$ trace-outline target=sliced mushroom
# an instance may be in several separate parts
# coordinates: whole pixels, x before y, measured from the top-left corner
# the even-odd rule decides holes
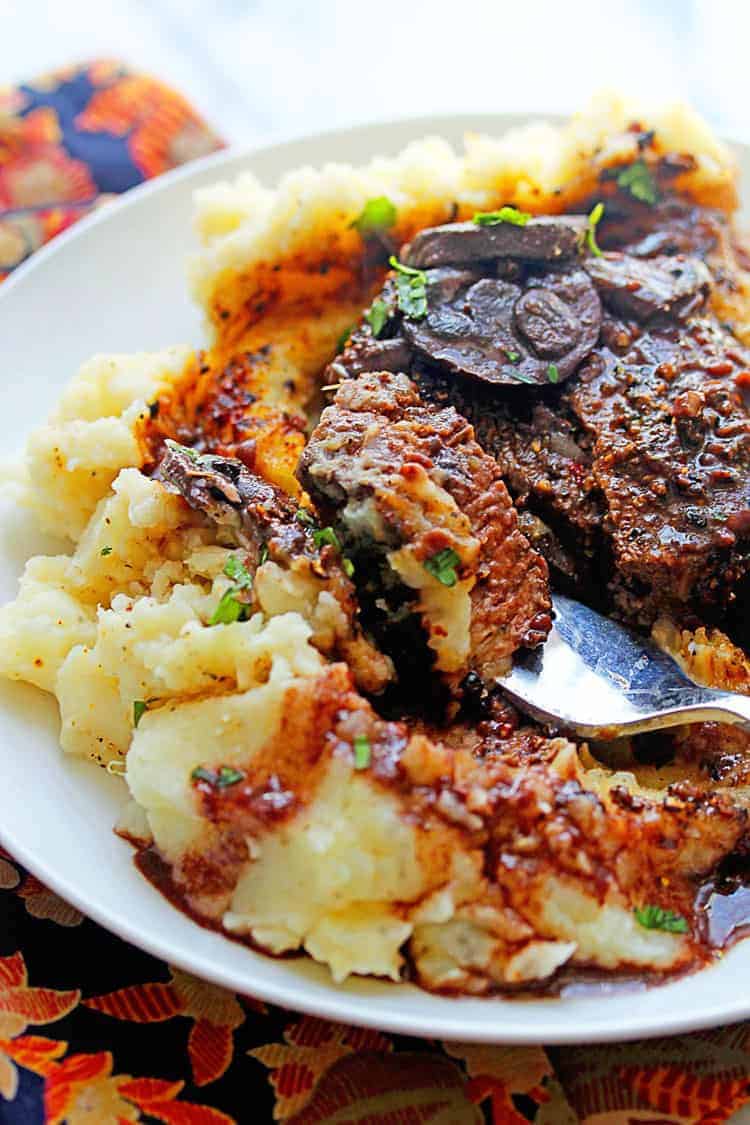
[[[296,506],[286,494],[247,469],[240,460],[209,454],[201,454],[168,440],[163,458],[155,475],[168,490],[182,495],[191,507],[202,512],[224,532],[228,539],[244,547],[255,561],[266,536],[280,527],[290,527],[300,546],[305,537],[302,527],[295,523]]]
[[[402,249],[402,260],[412,267],[423,269],[454,265],[462,265],[495,258],[515,258],[529,262],[557,262],[573,256],[580,246],[587,227],[587,217],[576,215],[534,217],[521,226],[508,221],[487,225],[479,225],[471,221],[423,229],[414,238],[410,245]]]
[[[445,269],[427,272],[428,313],[421,322],[404,318],[403,331],[408,340],[421,355],[450,369],[495,384],[537,383],[543,386],[569,376],[597,343],[602,311],[598,296],[585,270],[577,269],[531,277],[523,284],[495,278],[479,278],[474,272]]]
[[[703,304],[711,288],[712,276],[705,264],[697,257],[675,256],[659,256],[647,259],[619,253],[613,253],[598,257],[589,257],[584,266],[600,292],[603,301],[617,313],[644,321],[657,314],[670,315],[685,320]]]

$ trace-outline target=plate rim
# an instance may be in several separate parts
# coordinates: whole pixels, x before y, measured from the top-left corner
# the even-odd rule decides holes
[[[506,995],[467,998],[429,994],[446,1005],[439,1017],[411,1013],[408,1001],[401,1001],[404,986],[388,981],[382,999],[389,1011],[380,1011],[381,997],[364,998],[344,990],[329,977],[323,995],[306,999],[304,978],[290,975],[287,981],[252,980],[252,995],[284,1008],[362,1027],[374,1027],[392,1033],[473,1043],[530,1045],[612,1042],[683,1033],[750,1017],[750,996],[744,1001],[740,990],[736,1003],[692,1004],[666,1017],[660,1012],[635,1017],[628,1027],[614,1027],[606,1015],[607,993],[602,993],[603,1012],[591,1018],[584,1033],[562,1027],[546,1027],[541,1004],[558,1006],[556,998],[510,1000]],[[347,125],[310,134],[283,136],[265,144],[233,145],[188,163],[137,186],[93,212],[31,255],[0,285],[0,306],[53,258],[100,225],[111,221],[123,211],[138,207],[144,199],[168,192],[214,169],[218,180],[226,168],[234,176],[242,165],[288,149],[357,137],[364,140],[395,129],[410,130],[414,137],[440,133],[440,128],[506,130],[531,121],[563,121],[563,115],[552,113],[462,113],[412,116]],[[147,953],[235,993],[247,993],[247,984],[239,985],[232,968],[180,947],[176,951],[170,944],[170,933],[140,932],[124,918],[116,918],[78,890],[65,874],[57,874],[49,859],[12,837],[0,822],[0,839],[17,862],[95,923]],[[505,1003],[496,1028],[490,1020],[479,1024],[460,1013],[463,1002],[491,1006],[499,1001]],[[539,1019],[518,1027],[512,1023],[512,1004],[540,1004]],[[750,153],[750,145],[730,140],[732,147]],[[671,981],[653,987],[653,991],[670,988]],[[641,993],[635,992],[633,1008],[636,1013]],[[711,965],[696,971],[702,976],[711,972]],[[750,951],[750,937],[744,941]]]

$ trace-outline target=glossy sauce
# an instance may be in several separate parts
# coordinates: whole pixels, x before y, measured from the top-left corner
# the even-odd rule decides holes
[[[143,434],[155,462],[165,437],[172,436],[202,448],[204,444],[230,455],[250,450],[254,468],[286,487],[304,443],[304,422],[289,411],[263,405],[272,345],[254,345],[228,361],[220,348],[211,357],[201,357],[172,398],[161,396]],[[344,253],[335,268],[290,270],[288,275],[260,277],[258,302],[252,307],[215,307],[214,314],[225,346],[248,342],[248,335],[290,293],[299,294],[300,306],[288,305],[289,315],[310,312],[310,286],[314,280],[314,299],[323,311],[331,301],[362,300],[374,290],[372,273],[363,281]],[[750,930],[750,887],[738,876],[709,882],[699,890],[695,903],[698,925],[696,958],[683,972],[696,969]],[[282,770],[277,762],[267,762],[267,774],[278,772],[279,793],[274,803],[260,798],[254,789],[241,786],[229,793],[219,793],[207,786],[199,787],[205,817],[215,822],[243,821],[250,813],[258,822],[285,819],[295,810],[294,793],[304,792],[306,779],[317,762],[297,753],[288,757]],[[612,974],[584,969],[564,970],[540,987],[499,990],[509,997],[607,995],[641,991],[665,977],[626,969]],[[173,882],[169,867],[152,846],[138,851],[134,859],[138,869],[167,900],[200,925],[269,956],[250,937],[225,932],[220,925],[197,914]],[[373,777],[392,788],[416,788],[401,777],[398,765],[406,734],[395,723],[371,737]],[[619,231],[614,207],[612,220],[603,226],[603,245],[633,242],[635,234],[646,239],[656,234],[657,214],[640,208],[623,209]],[[670,215],[672,237],[684,239],[696,251],[696,228],[710,248],[717,233],[708,218],[696,227],[696,211],[684,207]],[[747,438],[746,429],[718,434],[723,445],[711,454],[739,459],[740,442]],[[348,746],[361,725],[356,706],[340,716],[337,734]],[[706,538],[704,522],[677,528],[682,537]],[[609,404],[612,395],[608,386],[591,411],[591,421]],[[742,374],[745,356],[730,360],[730,374]],[[638,353],[630,365],[640,370],[652,356]],[[713,430],[724,417],[722,401],[710,419]],[[575,460],[569,475],[574,482],[583,476],[582,466]],[[712,492],[710,497],[699,496],[700,504],[713,512],[707,500],[716,503]],[[429,786],[422,791],[424,806],[431,806]],[[611,367],[625,368],[622,357],[612,357]],[[321,717],[321,732],[330,726],[330,716]],[[683,460],[692,455],[690,442],[686,439]],[[553,388],[544,388],[551,402],[559,392]],[[280,955],[284,958],[303,956],[301,950]],[[711,485],[726,489],[725,481],[711,479]],[[690,371],[700,368],[691,351]],[[529,477],[529,493],[533,495],[536,477]],[[734,407],[741,407],[740,394],[735,391]],[[710,370],[700,367],[701,384]],[[682,515],[684,499],[679,495],[677,507]],[[694,350],[700,352],[705,342],[699,339]],[[503,715],[501,739],[507,737]],[[645,331],[639,339],[651,343]],[[590,382],[603,374],[593,371]],[[735,533],[747,532],[743,524]],[[304,745],[312,744],[305,733]]]

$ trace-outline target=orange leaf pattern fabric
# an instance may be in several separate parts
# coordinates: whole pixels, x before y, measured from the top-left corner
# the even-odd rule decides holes
[[[4,1125],[154,1125],[242,1125],[278,1121],[294,1125],[618,1125],[720,1125],[750,1101],[750,1024],[647,1042],[567,1048],[505,1047],[427,1042],[350,1027],[274,1009],[248,997],[238,997],[163,964],[118,940],[63,902],[0,848],[0,1122]],[[217,136],[179,93],[112,60],[102,60],[58,71],[0,92],[0,280],[40,246],[113,194],[221,145]]]
[[[102,200],[221,146],[219,137],[180,94],[155,78],[133,72],[114,60],[69,67],[11,88],[0,88],[0,280],[41,246],[91,211]]]

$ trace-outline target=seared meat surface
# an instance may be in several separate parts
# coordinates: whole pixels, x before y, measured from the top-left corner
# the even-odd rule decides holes
[[[488,681],[505,669],[515,649],[540,645],[551,627],[546,565],[518,529],[516,514],[497,465],[476,443],[471,426],[451,407],[437,409],[423,403],[413,383],[405,376],[383,372],[344,382],[333,404],[324,411],[300,462],[300,480],[326,519],[330,519],[361,572],[359,558],[374,553],[387,573],[386,588],[396,582],[412,591],[412,604],[422,621],[439,670],[456,683],[471,669]]]
[[[674,609],[692,600],[705,605],[724,605],[748,567],[747,551],[742,542],[750,533],[750,415],[735,378],[744,370],[744,357],[735,342],[710,320],[698,320],[683,328],[667,326],[637,336],[630,347],[619,355],[605,348],[583,366],[570,397],[571,407],[593,440],[594,476],[606,500],[605,528],[609,534],[619,575],[629,583],[636,579],[648,592],[649,600],[664,609]]]
[[[157,475],[167,488],[182,495],[189,505],[217,525],[227,546],[241,546],[244,567],[254,580],[238,595],[249,612],[260,608],[270,615],[294,609],[302,613],[313,629],[312,642],[325,654],[347,660],[359,687],[373,694],[382,691],[393,675],[392,663],[362,632],[355,588],[347,571],[351,569],[330,529],[317,528],[310,514],[300,508],[286,493],[251,472],[237,459],[202,454],[169,441]]]
[[[485,226],[464,222],[422,231],[402,253],[410,267],[423,268],[428,307],[423,317],[401,309],[390,280],[383,291],[383,322],[374,333],[368,317],[331,368],[337,379],[376,369],[405,371],[414,380],[424,401],[442,409],[451,405],[474,426],[478,443],[493,456],[523,516],[523,528],[548,558],[556,580],[573,586],[576,593],[647,628],[659,613],[708,615],[732,631],[728,610],[744,596],[750,541],[750,357],[723,316],[737,270],[730,232],[722,215],[662,192],[649,204],[609,185],[599,251],[578,215]]]

